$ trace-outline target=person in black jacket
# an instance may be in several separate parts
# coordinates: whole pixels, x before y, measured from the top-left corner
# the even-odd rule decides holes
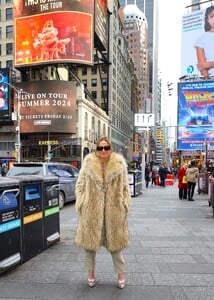
[[[166,187],[165,186],[165,181],[167,173],[166,169],[162,164],[159,169],[158,173],[160,177],[160,186]]]

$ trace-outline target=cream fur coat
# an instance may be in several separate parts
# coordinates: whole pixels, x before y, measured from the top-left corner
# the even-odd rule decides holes
[[[110,252],[118,251],[130,245],[127,217],[127,213],[130,209],[131,201],[127,172],[127,167],[124,158],[119,154],[113,152],[110,157],[105,170],[105,182],[103,181],[102,168],[100,160],[95,153],[88,154],[85,158],[77,180],[76,189],[76,202],[75,207],[79,215],[76,237],[75,242],[76,240],[77,245],[89,250],[98,250],[101,245],[102,229],[105,218],[106,237],[107,243],[106,247]]]

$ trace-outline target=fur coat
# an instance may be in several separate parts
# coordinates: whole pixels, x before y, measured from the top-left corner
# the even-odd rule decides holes
[[[75,207],[79,215],[76,236],[75,240],[78,245],[88,250],[98,250],[102,245],[102,232],[103,224],[105,224],[106,240],[106,247],[110,252],[118,251],[130,245],[127,217],[127,212],[129,211],[131,203],[131,199],[127,171],[127,166],[123,157],[119,154],[113,152],[110,156],[105,169],[105,181],[103,180],[103,176],[101,162],[95,153],[88,154],[85,158],[77,180],[76,189],[76,200]]]

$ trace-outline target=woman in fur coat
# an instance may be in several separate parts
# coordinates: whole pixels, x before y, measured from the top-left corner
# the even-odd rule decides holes
[[[125,268],[125,264],[122,252],[122,249],[128,247],[130,243],[127,218],[127,214],[130,208],[131,202],[127,171],[127,165],[124,158],[119,154],[113,152],[110,141],[105,136],[98,141],[96,151],[87,155],[84,160],[78,178],[76,186],[76,202],[75,207],[79,216],[76,236],[75,240],[77,244],[85,249],[85,261],[88,272],[88,284],[91,288],[96,285],[95,274],[95,258],[97,250],[103,245],[111,254],[115,270],[118,274],[118,279],[117,286],[122,289],[125,285],[125,278],[124,274]]]

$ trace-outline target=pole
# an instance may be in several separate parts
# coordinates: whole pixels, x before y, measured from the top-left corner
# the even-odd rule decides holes
[[[20,163],[21,157],[21,143],[20,126],[21,119],[20,110],[20,105],[22,89],[18,89],[17,92],[17,101],[18,99],[17,108],[17,122],[18,120],[17,129],[17,145],[18,143],[17,148],[17,159],[18,163]]]
[[[141,166],[142,178],[142,191],[144,191],[146,186],[145,181],[145,153],[143,149],[142,150],[142,162]]]

